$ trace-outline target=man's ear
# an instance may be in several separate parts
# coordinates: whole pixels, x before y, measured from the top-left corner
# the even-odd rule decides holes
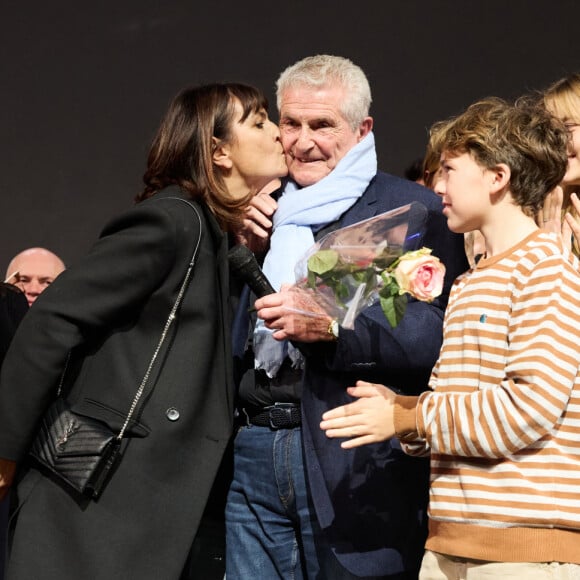
[[[496,193],[505,189],[509,184],[511,177],[511,171],[508,165],[502,163],[489,170],[491,173],[491,189],[492,193]]]
[[[359,142],[371,132],[373,127],[373,117],[365,117],[358,129],[358,142]]]
[[[212,160],[215,165],[224,169],[232,169],[232,161],[230,157],[230,149],[228,144],[221,141],[214,137],[212,137],[212,145],[213,147]]]

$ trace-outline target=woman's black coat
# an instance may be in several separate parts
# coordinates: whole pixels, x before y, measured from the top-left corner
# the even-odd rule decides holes
[[[0,283],[0,366],[18,325],[28,310],[28,304],[22,291],[18,288],[10,284]]]
[[[13,539],[7,578],[11,580],[149,580],[177,580],[185,562],[225,448],[232,431],[233,403],[229,324],[227,250],[226,238],[208,211],[198,204],[201,217],[201,244],[196,266],[161,364],[152,375],[146,402],[138,423],[131,428],[122,459],[99,500],[77,499],[36,469],[31,469],[25,458],[39,420],[54,396],[69,350],[72,354],[64,385],[74,409],[119,429],[148,365],[182,281],[200,231],[200,225],[192,208],[170,196],[181,195],[171,188],[138,205],[109,224],[91,251],[78,265],[70,267],[39,297],[19,328],[6,358],[0,382],[0,457],[18,461],[22,466],[16,491],[17,509],[11,524]]]

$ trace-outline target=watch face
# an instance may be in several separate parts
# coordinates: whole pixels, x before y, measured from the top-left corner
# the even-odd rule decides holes
[[[331,320],[328,326],[327,331],[328,335],[332,336],[334,340],[338,338],[339,330],[339,325],[337,319],[332,319],[334,320]]]
[[[332,335],[336,338],[338,338],[339,334],[339,325],[337,321],[338,320],[333,320],[331,323],[330,327]]]

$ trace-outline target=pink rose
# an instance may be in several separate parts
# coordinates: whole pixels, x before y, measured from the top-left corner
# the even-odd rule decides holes
[[[430,255],[431,250],[426,247],[416,251],[407,253],[400,257],[399,262],[394,272],[395,277],[400,289],[400,293],[409,293],[418,300],[430,302],[440,295],[442,291],[445,272],[445,267],[437,257]]]

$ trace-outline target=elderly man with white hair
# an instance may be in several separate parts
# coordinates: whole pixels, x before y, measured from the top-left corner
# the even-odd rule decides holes
[[[344,328],[329,316],[305,317],[288,303],[291,292],[275,292],[256,301],[258,322],[247,320],[251,301],[241,304],[234,330],[234,349],[241,371],[238,406],[241,425],[234,441],[234,473],[226,510],[227,538],[226,573],[228,580],[252,578],[287,579],[416,578],[424,548],[429,463],[406,457],[396,439],[347,452],[318,428],[323,412],[350,401],[345,389],[359,379],[377,378],[401,392],[413,395],[425,390],[441,344],[443,314],[451,281],[468,267],[461,237],[449,232],[436,194],[414,183],[377,170],[370,88],[363,70],[346,58],[319,54],[300,61],[282,72],[277,84],[280,131],[290,177],[276,195],[257,195],[248,211],[244,238],[254,250],[256,239],[270,243],[262,268],[276,290],[294,281],[294,267],[302,255],[325,233],[417,201],[427,208],[428,218],[421,244],[430,247],[448,269],[443,295],[431,303],[410,301],[400,326],[392,329],[378,304],[364,309],[351,329]]]

